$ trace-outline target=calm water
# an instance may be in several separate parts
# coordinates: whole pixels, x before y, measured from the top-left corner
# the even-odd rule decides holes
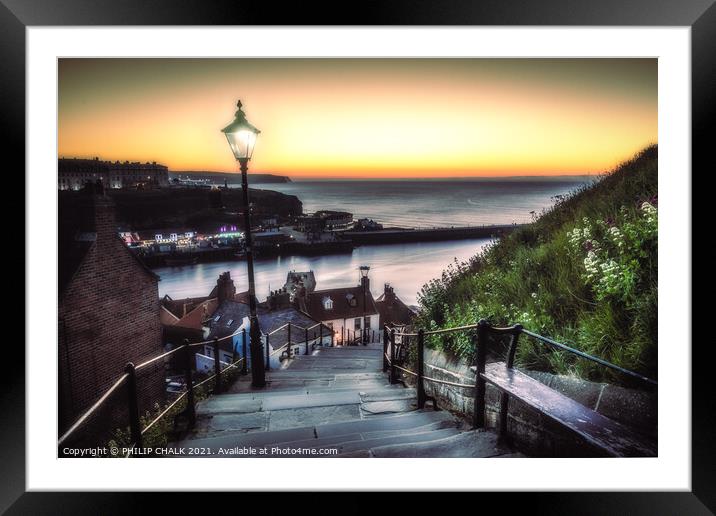
[[[528,222],[531,218],[530,211],[538,211],[552,204],[553,196],[566,193],[580,185],[581,181],[530,181],[319,181],[256,185],[260,188],[271,189],[298,196],[307,212],[323,209],[349,210],[357,218],[368,217],[388,225],[407,226],[452,226]],[[470,240],[359,247],[351,253],[308,257],[278,257],[259,259],[255,262],[257,296],[263,300],[270,290],[283,286],[288,270],[311,270],[315,272],[319,289],[358,284],[358,266],[370,265],[371,289],[376,296],[382,293],[384,283],[390,283],[401,298],[408,304],[416,304],[418,290],[431,279],[440,276],[444,268],[456,258],[461,262],[474,255],[488,240]],[[238,290],[247,290],[246,265],[244,260],[155,269],[161,278],[159,285],[160,296],[167,294],[174,298],[207,295],[213,287],[219,274],[226,270],[230,271]]]
[[[377,246],[364,246],[354,249],[352,253],[316,256],[275,257],[255,260],[256,289],[259,299],[264,300],[270,289],[282,288],[289,270],[313,270],[316,276],[318,289],[357,285],[359,281],[358,266],[370,265],[371,290],[376,297],[382,293],[384,283],[390,283],[402,300],[408,304],[416,304],[417,293],[425,282],[440,275],[444,267],[455,258],[462,261],[474,255],[488,240],[471,240],[467,241],[439,242]],[[247,290],[248,286],[245,261],[229,261],[178,267],[166,267],[153,270],[162,277],[159,286],[160,297],[167,293],[173,298],[207,295],[215,284],[220,273],[229,270],[239,292]]]
[[[529,222],[531,218],[530,211],[538,211],[552,203],[553,196],[565,193],[579,186],[583,181],[514,180],[510,181],[390,181],[298,181],[291,183],[255,185],[259,188],[271,189],[296,196],[302,201],[305,213],[323,209],[347,210],[359,218],[368,217],[384,224],[407,227],[497,224]]]

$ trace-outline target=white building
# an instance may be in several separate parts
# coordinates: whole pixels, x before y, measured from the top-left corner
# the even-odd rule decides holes
[[[369,341],[378,341],[381,337],[380,315],[373,297],[370,291],[369,278],[361,278],[362,284],[357,286],[307,292],[303,297],[297,299],[300,309],[332,329],[335,343],[346,345],[355,343],[360,340],[362,334],[365,334]]]

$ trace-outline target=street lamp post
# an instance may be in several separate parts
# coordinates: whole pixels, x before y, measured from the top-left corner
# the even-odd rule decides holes
[[[226,137],[236,160],[239,164],[242,178],[242,190],[246,255],[248,272],[250,321],[250,346],[252,381],[252,387],[265,387],[265,373],[261,340],[261,333],[257,313],[252,246],[247,171],[248,173],[248,162],[251,158],[257,135],[261,132],[248,122],[242,108],[240,99],[237,103],[237,109],[234,121],[222,130]]]
[[[363,345],[367,345],[366,316],[367,312],[366,303],[367,280],[370,267],[365,265],[359,267],[361,278],[361,282],[363,294],[363,316],[362,333],[362,337],[361,341]]]

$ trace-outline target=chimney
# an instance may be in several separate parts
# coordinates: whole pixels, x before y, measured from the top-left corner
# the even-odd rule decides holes
[[[82,191],[88,195],[87,208],[91,209],[91,219],[93,227],[87,229],[95,231],[97,245],[101,247],[105,246],[114,241],[118,236],[118,227],[116,222],[114,202],[104,193],[104,189],[101,182],[97,181],[96,183],[87,183]]]
[[[370,292],[370,280],[368,276],[364,276],[366,277],[361,277],[361,279],[360,286],[364,288],[366,292]]]
[[[219,304],[226,300],[233,300],[236,293],[236,289],[233,281],[230,276],[230,271],[226,271],[220,275],[217,281],[217,296]]]
[[[285,308],[290,307],[291,305],[289,294],[285,289],[280,289],[272,292],[271,291],[267,301],[270,310]]]
[[[392,304],[395,299],[394,289],[387,282],[384,286],[384,301],[388,304]]]

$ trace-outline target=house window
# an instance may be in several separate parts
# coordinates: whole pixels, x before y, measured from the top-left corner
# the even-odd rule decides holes
[[[365,329],[370,329],[371,327],[371,318],[370,316],[366,316],[365,319]]]
[[[155,240],[157,241],[161,241],[163,237],[162,238],[162,234],[156,234],[155,236]]]
[[[356,318],[354,321],[354,329],[356,330],[360,330],[361,328],[361,318]]]
[[[323,304],[324,310],[332,310],[333,308],[333,302],[331,298],[329,297],[324,297],[323,300]]]

